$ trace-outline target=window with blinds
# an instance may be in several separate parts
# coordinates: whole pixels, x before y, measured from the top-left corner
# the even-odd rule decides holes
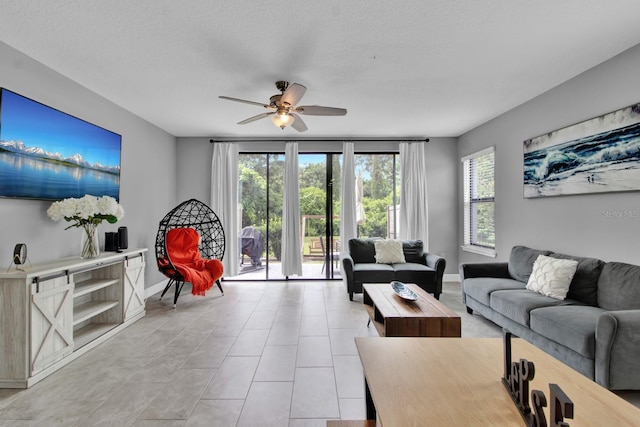
[[[464,173],[464,243],[463,250],[479,253],[484,255],[495,256],[495,237],[494,204],[495,188],[494,184],[495,156],[495,147],[491,147],[462,158]]]

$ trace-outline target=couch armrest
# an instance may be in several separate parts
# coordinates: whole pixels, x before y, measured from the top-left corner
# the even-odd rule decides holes
[[[424,256],[425,264],[429,267],[433,268],[436,273],[436,283],[434,295],[438,299],[440,294],[442,293],[442,287],[443,277],[446,266],[446,261],[443,257],[425,252]]]
[[[595,380],[602,386],[612,390],[620,390],[629,389],[636,390],[640,389],[640,340],[640,310],[605,311],[598,319],[595,335],[596,341],[595,376]]]
[[[347,253],[341,254],[343,270],[343,274],[347,282],[347,291],[349,294],[350,300],[353,300],[353,295],[355,286],[353,273],[354,267],[354,262],[351,256]]]
[[[486,277],[507,278],[511,278],[508,269],[508,262],[490,262],[488,263],[460,263],[459,268],[460,280],[462,281],[467,278]]]

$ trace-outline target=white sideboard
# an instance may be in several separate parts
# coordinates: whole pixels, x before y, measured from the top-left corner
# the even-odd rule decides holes
[[[45,264],[29,265],[23,270],[14,269],[0,272],[0,388],[28,388],[145,315],[144,286],[146,248],[126,250],[120,253],[106,252],[93,259],[67,258]]]

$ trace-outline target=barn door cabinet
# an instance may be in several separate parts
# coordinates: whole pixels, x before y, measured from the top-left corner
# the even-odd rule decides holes
[[[39,381],[145,315],[144,284],[145,258],[147,249],[134,249],[118,253],[105,253],[94,259],[69,258],[46,264],[28,266],[24,271],[15,269],[0,273],[0,376],[0,388],[26,388]]]

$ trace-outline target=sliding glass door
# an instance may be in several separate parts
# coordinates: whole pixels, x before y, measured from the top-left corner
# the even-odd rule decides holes
[[[281,279],[280,267],[282,226],[282,199],[284,168],[284,154],[272,153],[261,153],[257,154],[240,154],[239,159],[239,185],[238,218],[239,229],[237,233],[239,251],[238,258],[240,264],[239,275],[228,279],[255,280]]]
[[[398,155],[393,153],[360,154],[356,153],[354,157],[355,161],[356,191],[356,211],[357,233],[359,237],[368,238],[375,237],[393,239],[398,238],[399,209],[400,205],[400,172],[397,165]]]
[[[340,247],[339,233],[340,213],[340,198],[341,154],[299,154],[300,180],[300,201],[303,267],[303,274],[304,278],[331,279],[341,278],[339,257]]]
[[[283,193],[284,153],[241,153],[239,157],[239,191],[238,222],[240,226],[237,232],[239,249],[238,260],[240,267],[238,276],[225,278],[231,280],[342,279],[342,270],[338,255],[346,242],[340,242],[340,214],[342,163],[342,155],[338,153],[299,153],[299,191],[301,242],[303,276],[283,277],[281,269],[282,212]],[[399,200],[399,171],[396,165],[397,154],[355,154],[358,236],[396,238]]]

